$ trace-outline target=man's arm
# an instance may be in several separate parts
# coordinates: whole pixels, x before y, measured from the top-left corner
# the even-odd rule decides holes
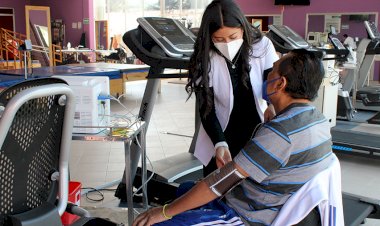
[[[220,196],[215,191],[211,190],[209,183],[210,183],[210,178],[214,175],[210,175],[204,179],[196,184],[192,189],[174,201],[170,204],[163,207],[159,207],[153,208],[139,215],[136,219],[133,224],[135,226],[151,225],[157,223],[170,219],[171,217],[181,213],[201,206],[208,203],[213,200]],[[227,168],[229,167],[235,168],[239,173],[245,177],[248,175],[245,171],[236,164],[232,162],[221,168],[218,172],[225,174],[230,174]],[[222,190],[228,191],[238,183],[232,183],[233,178],[229,178],[223,180],[225,181],[220,181],[220,184],[227,185]],[[223,177],[215,177],[215,174],[211,181],[219,179]],[[236,175],[235,177],[234,177],[236,182]]]
[[[171,217],[178,214],[191,209],[198,207],[207,203],[215,199],[217,196],[210,190],[205,182],[201,181],[194,186],[191,190],[180,197],[174,201],[169,205],[162,207],[156,207],[149,210],[139,215],[134,221],[133,226],[141,226],[150,225],[171,219]]]

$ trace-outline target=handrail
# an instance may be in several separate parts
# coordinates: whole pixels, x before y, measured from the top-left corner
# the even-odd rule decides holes
[[[13,60],[14,61],[13,66],[16,70],[16,63],[18,60],[23,63],[24,51],[18,51],[18,47],[23,44],[25,39],[26,39],[26,35],[2,28],[0,30],[0,58],[3,58],[6,62],[7,69],[9,66],[9,58],[8,54],[11,53],[14,55]],[[62,47],[58,45],[52,44],[53,58],[53,64],[55,67],[57,62],[62,63],[63,61],[62,51]],[[47,53],[49,50],[49,48],[42,46],[36,45],[32,45],[32,52],[42,52]],[[29,59],[31,56],[31,54],[27,54],[28,62],[30,62]],[[24,64],[19,64],[22,65]]]
[[[17,67],[16,61],[22,62],[24,54],[24,52],[22,51],[18,51],[18,47],[23,44],[26,37],[26,35],[9,30],[4,28],[0,28],[0,50],[1,54],[0,57],[4,59],[6,63],[7,68],[9,68],[9,61],[11,61],[9,58],[9,53],[13,53],[13,68],[16,69]],[[30,57],[29,54],[28,57]],[[21,62],[20,65],[22,65]]]

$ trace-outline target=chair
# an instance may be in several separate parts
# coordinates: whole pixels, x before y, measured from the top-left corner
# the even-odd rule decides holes
[[[114,49],[117,51],[116,53],[112,53],[104,58],[106,62],[121,63],[126,63],[127,57],[127,55],[124,49],[122,48],[118,48]]]
[[[320,213],[322,226],[344,226],[341,186],[341,173],[339,159],[332,153],[333,157],[330,167],[318,174],[308,182],[301,187],[296,193],[292,195],[284,205],[275,220],[273,221],[272,226],[280,226],[295,225],[301,221],[302,221],[317,205]]]
[[[16,225],[21,226],[62,225],[60,218],[66,208],[68,196],[68,165],[74,115],[74,94],[67,84],[62,80],[55,78],[45,78],[24,81],[4,90],[0,95],[0,178],[0,226]],[[59,198],[56,205],[57,193]]]

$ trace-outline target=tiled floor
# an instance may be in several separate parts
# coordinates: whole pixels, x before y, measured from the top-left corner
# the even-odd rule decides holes
[[[187,152],[192,139],[186,136],[193,136],[194,128],[194,98],[191,98],[186,101],[187,97],[183,84],[177,84],[178,79],[162,80],[162,92],[158,95],[152,116],[150,124],[147,131],[147,153],[150,160],[154,161],[174,155],[183,152]],[[124,152],[122,143],[73,141],[70,164],[71,174],[71,180],[81,181],[84,187],[92,187],[101,185],[121,178],[123,173],[124,165]],[[342,169],[342,181],[343,191],[380,200],[380,192],[379,188],[380,180],[380,160],[350,156],[339,155]],[[135,114],[139,111],[140,103],[145,87],[145,81],[127,83],[127,92],[125,97],[122,102]],[[115,211],[121,211],[114,206],[118,201],[114,196],[114,191],[104,191],[105,200],[101,202],[90,201],[83,196],[81,202],[83,206],[106,206],[113,207]],[[114,101],[111,105],[112,112],[120,113],[124,112],[124,108]],[[365,225],[368,226],[380,225],[380,220],[368,220]],[[95,194],[91,194],[89,198],[100,198]]]

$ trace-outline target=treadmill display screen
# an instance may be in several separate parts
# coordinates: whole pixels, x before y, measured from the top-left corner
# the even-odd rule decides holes
[[[162,36],[173,35],[184,35],[182,31],[180,30],[175,22],[171,20],[163,20],[151,18],[146,18],[150,23],[153,28]]]

